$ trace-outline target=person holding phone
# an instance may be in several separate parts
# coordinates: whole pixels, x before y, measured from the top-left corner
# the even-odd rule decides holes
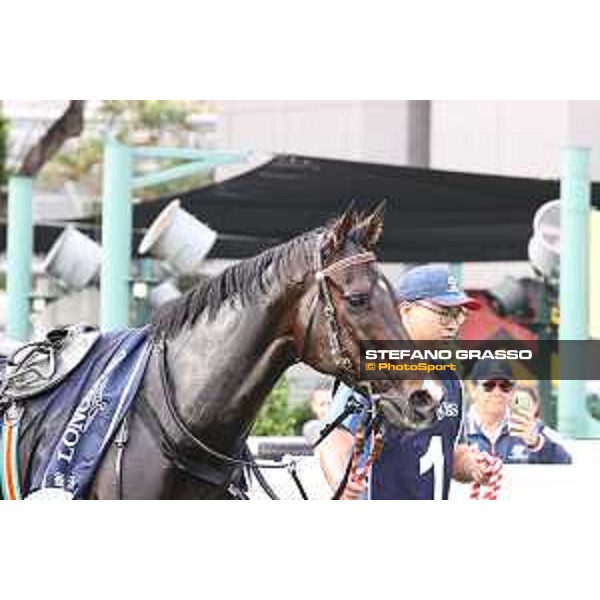
[[[516,383],[511,366],[506,362],[485,360],[477,362],[472,373],[474,387],[473,394],[473,402],[465,420],[462,438],[464,442],[501,459],[506,463],[549,464],[570,464],[572,460],[571,456],[562,444],[556,433],[549,429],[542,420],[536,417],[540,408],[535,404],[535,397],[525,388],[519,388]]]

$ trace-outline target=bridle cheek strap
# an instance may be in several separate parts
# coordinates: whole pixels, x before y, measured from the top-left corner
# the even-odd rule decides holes
[[[309,316],[305,332],[300,341],[300,348],[297,348],[297,355],[300,361],[305,360],[319,300],[323,303],[323,313],[325,317],[330,352],[339,375],[352,376],[354,371],[351,359],[345,353],[341,343],[341,330],[337,320],[328,280],[334,274],[345,270],[353,266],[375,262],[377,257],[371,252],[366,252],[347,257],[339,260],[325,268],[322,267],[322,258],[319,251],[318,259],[319,268],[315,274],[315,279],[318,287],[309,307]]]

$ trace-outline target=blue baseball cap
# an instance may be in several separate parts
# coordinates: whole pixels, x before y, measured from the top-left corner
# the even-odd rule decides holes
[[[515,379],[514,373],[510,363],[491,359],[482,359],[475,364],[471,372],[471,378],[476,381],[483,381],[496,379],[500,379],[510,381],[514,381]]]
[[[426,265],[412,268],[402,276],[395,289],[396,297],[398,301],[412,302],[418,300],[426,300],[439,305],[448,307],[461,306],[475,310],[480,309],[480,303],[463,292],[459,287],[455,277],[450,272],[448,266],[438,265]]]

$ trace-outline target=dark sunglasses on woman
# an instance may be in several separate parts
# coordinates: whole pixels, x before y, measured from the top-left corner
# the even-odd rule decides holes
[[[493,391],[498,386],[502,392],[506,393],[511,391],[515,387],[515,383],[507,380],[488,380],[481,383],[484,390],[489,393]]]

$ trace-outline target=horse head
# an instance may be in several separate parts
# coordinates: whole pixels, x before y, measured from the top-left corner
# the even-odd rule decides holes
[[[370,215],[362,216],[350,209],[324,229],[318,246],[315,269],[300,302],[294,326],[294,335],[298,358],[318,370],[335,376],[356,389],[369,389],[379,396],[384,415],[393,425],[416,430],[433,422],[439,401],[414,381],[399,379],[391,381],[360,381],[360,340],[400,340],[408,338],[399,316],[392,288],[379,268],[373,251],[383,232],[384,220],[384,204],[380,204]]]

